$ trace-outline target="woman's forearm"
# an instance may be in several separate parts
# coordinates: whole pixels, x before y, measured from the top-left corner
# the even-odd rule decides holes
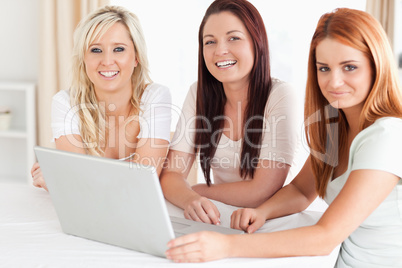
[[[274,161],[266,160],[260,160],[259,167],[252,180],[246,180],[229,183],[214,184],[209,187],[204,184],[196,185],[192,187],[194,191],[205,197],[219,201],[233,206],[254,208],[260,205],[274,195],[278,190],[282,188],[289,170],[290,166],[282,163],[278,163]],[[276,168],[262,168],[265,166],[270,166]]]
[[[259,210],[264,211],[267,220],[269,219],[276,218],[300,212],[306,209],[311,203],[314,199],[307,198],[304,194],[299,191],[299,189],[292,184],[289,184],[284,187],[268,200],[259,206]]]
[[[318,225],[313,225],[294,229],[276,232],[255,234],[229,236],[229,251],[230,257],[278,257],[301,256],[313,256],[326,255],[330,254],[335,247],[339,244],[339,239],[332,239],[326,230],[326,229]],[[243,245],[250,245],[246,247]]]
[[[258,209],[264,212],[266,220],[267,219],[275,218],[292,214],[300,212],[304,210],[314,201],[317,196],[316,189],[315,191],[314,177],[310,174],[312,174],[310,166],[310,159],[308,159],[299,173],[292,181],[291,183],[282,188],[274,195],[268,200],[261,205]]]
[[[198,184],[193,186],[192,189],[196,192],[202,196],[225,203],[226,204],[239,207],[256,207],[260,205],[265,201],[271,197],[278,189],[278,188],[271,189],[270,191],[266,191],[262,188],[257,187],[250,181],[240,181],[242,182],[237,182],[221,184],[213,184],[209,187],[205,184]]]
[[[188,182],[175,174],[174,172],[164,172],[163,177],[162,175],[160,180],[162,189],[165,197],[168,201],[177,206],[183,209],[190,199],[199,195],[192,190]]]

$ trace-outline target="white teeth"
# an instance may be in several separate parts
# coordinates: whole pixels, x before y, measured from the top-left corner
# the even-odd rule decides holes
[[[110,77],[114,76],[120,72],[116,71],[114,72],[100,72],[100,74],[104,76],[109,78]]]
[[[237,61],[232,60],[229,60],[225,61],[218,62],[215,64],[219,67],[227,67],[235,64]]]

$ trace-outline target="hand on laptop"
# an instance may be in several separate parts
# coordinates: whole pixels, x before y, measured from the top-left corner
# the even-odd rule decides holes
[[[218,225],[220,225],[220,213],[216,206],[206,197],[199,196],[191,200],[186,206],[184,210],[184,215],[186,219]]]
[[[170,241],[168,244],[168,249],[165,253],[166,257],[171,260],[175,262],[203,262],[210,261],[223,258],[230,257],[231,237],[229,236],[214,232],[208,232],[204,231],[204,232],[193,233],[188,235],[182,236]]]
[[[33,166],[31,170],[31,175],[33,179],[33,185],[36,187],[42,188],[48,191],[46,184],[44,180],[42,172],[40,168],[39,163],[36,162]]]

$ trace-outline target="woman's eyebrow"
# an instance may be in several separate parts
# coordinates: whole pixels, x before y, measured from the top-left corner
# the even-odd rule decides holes
[[[349,63],[358,62],[357,60],[345,60],[347,61],[343,61],[339,63],[340,65]],[[328,64],[317,61],[316,60],[316,64],[324,65],[328,65]]]
[[[244,34],[242,31],[238,30],[230,30],[232,31],[228,31],[226,34],[228,35],[232,33],[238,32],[239,33]]]
[[[226,35],[229,35],[236,32],[239,33],[244,34],[242,31],[238,30],[231,30],[227,32]],[[207,34],[203,36],[203,39],[208,37],[212,37],[211,38],[215,36],[212,34]]]

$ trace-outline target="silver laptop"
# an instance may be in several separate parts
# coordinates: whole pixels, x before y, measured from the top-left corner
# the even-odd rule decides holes
[[[65,233],[163,257],[169,241],[179,235],[204,230],[215,231],[227,234],[235,234],[244,232],[232,229],[169,216],[155,167],[141,165],[129,162],[61,151],[37,146],[34,149],[61,225],[62,229]]]

